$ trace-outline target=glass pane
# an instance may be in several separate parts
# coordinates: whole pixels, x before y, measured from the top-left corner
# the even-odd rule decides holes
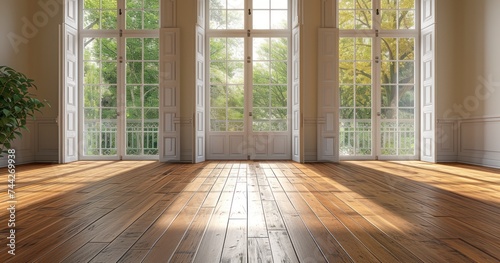
[[[228,60],[244,60],[244,40],[240,38],[236,38],[238,39],[228,39],[227,44],[227,56]]]
[[[415,107],[415,93],[414,86],[400,86],[399,89],[399,107]]]
[[[211,86],[210,93],[210,107],[226,107],[226,91],[224,86]]]
[[[270,58],[270,42],[268,38],[255,38],[253,41],[253,56],[254,60],[269,60]]]
[[[159,82],[159,63],[157,62],[145,62],[144,65],[144,83],[147,84],[158,84]]]
[[[356,24],[355,29],[361,30],[366,29],[371,29],[372,27],[372,11],[366,10],[362,10],[360,11],[356,11]]]
[[[144,107],[159,107],[159,91],[158,86],[145,86],[144,89]]]
[[[287,29],[288,27],[288,11],[284,10],[279,10],[281,11],[271,11],[271,29]]]
[[[382,62],[381,65],[381,78],[382,84],[393,84],[397,83],[397,71],[396,67],[397,63],[393,62]]]
[[[117,107],[117,87],[115,86],[105,86],[101,88],[101,97],[102,95],[101,102],[101,106],[104,107]]]
[[[141,62],[128,62],[126,65],[127,70],[126,71],[126,83],[129,84],[138,84],[142,83],[142,69],[143,63]]]
[[[356,107],[370,107],[371,105],[371,86],[357,86],[356,89]]]
[[[141,107],[142,105],[141,86],[127,86],[126,101],[126,106],[129,107]]]
[[[126,0],[126,9],[142,9],[143,5],[142,7],[142,0]]]
[[[253,22],[253,28],[256,29],[270,29],[270,12],[266,10],[258,10],[260,11],[254,10],[252,14]]]
[[[244,86],[237,86],[231,85],[233,86],[228,86],[227,99],[227,103],[228,107],[239,107],[243,108],[244,106]]]
[[[242,10],[228,10],[227,13],[227,29],[243,29],[244,27],[244,11]]]
[[[339,70],[340,68],[340,83],[343,84],[350,84],[354,83],[354,63],[350,62],[341,62],[340,65]]]
[[[244,0],[229,0],[228,2],[227,0],[228,8],[229,9],[244,9],[245,7],[245,5]]]
[[[399,12],[398,21],[400,21],[400,24],[398,25],[400,29],[414,29],[415,27],[415,11],[408,11],[404,10],[406,11],[401,11]]]
[[[371,70],[372,72],[371,62],[357,62],[356,65],[356,83],[359,84],[371,84]]]
[[[399,83],[402,84],[413,84],[414,82],[414,62],[399,62]]]
[[[270,7],[270,0],[253,0],[253,9],[269,9]]]
[[[117,27],[117,11],[115,10],[111,10],[107,11],[102,11],[101,16],[101,29],[116,29]]]
[[[384,107],[396,107],[397,105],[398,97],[397,93],[398,91],[396,86],[392,86],[386,85],[387,86],[382,86],[381,93],[381,106]]]
[[[339,59],[342,61],[343,60],[354,60],[355,58],[355,54],[354,49],[355,47],[354,42],[354,38],[349,38],[345,37],[347,38],[341,38],[339,43],[340,45]]]
[[[253,78],[254,84],[269,84],[271,80],[270,67],[270,63],[268,62],[254,62],[253,65]]]
[[[381,11],[382,15],[382,20],[381,25],[383,29],[397,29],[398,27],[397,22],[398,20],[398,16],[397,11],[393,10],[383,10]]]
[[[126,41],[126,59],[129,60],[141,60],[142,58],[142,39],[138,38],[127,38]]]
[[[157,38],[145,38],[144,41],[144,59],[147,60],[159,60],[159,39]]]
[[[381,50],[382,60],[395,60],[397,57],[397,38],[382,38],[381,41]]]
[[[399,60],[414,60],[415,58],[415,39],[413,38],[400,38],[398,48]]]
[[[142,29],[143,20],[142,17],[142,11],[126,11],[126,29],[133,29],[137,30],[138,29]]]
[[[339,28],[348,30],[349,29],[354,29],[355,21],[355,12],[350,10],[340,10],[339,13]]]
[[[356,41],[356,60],[367,60],[371,61],[372,59],[372,39],[370,38],[357,38]]]
[[[153,11],[144,11],[143,16],[144,14],[144,29],[148,30],[149,29],[157,29],[159,28],[160,18],[159,11],[151,10]]]
[[[288,0],[272,0],[271,3],[271,9],[288,9]]]
[[[354,107],[354,90],[353,86],[349,85],[344,85],[340,87],[340,106],[343,107]]]
[[[213,29],[226,29],[226,10],[210,10],[210,28]]]
[[[100,93],[99,86],[90,86],[88,85],[84,87],[84,107],[99,107],[100,105]]]
[[[252,101],[253,107],[269,107],[270,105],[270,99],[271,95],[270,94],[270,90],[268,86],[254,86],[253,89],[253,99]]]
[[[285,85],[279,85],[274,86],[271,86],[271,106],[274,107],[287,107],[287,103],[288,87]]]

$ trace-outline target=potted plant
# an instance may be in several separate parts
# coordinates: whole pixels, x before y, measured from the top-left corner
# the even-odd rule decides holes
[[[30,117],[34,119],[36,111],[40,112],[40,109],[45,106],[45,101],[43,102],[37,99],[34,95],[30,93],[30,89],[37,89],[36,85],[34,84],[34,80],[30,79],[23,74],[7,66],[0,66],[0,157],[2,157],[2,153],[6,153],[11,146],[12,141],[22,137],[21,129],[29,130],[26,127],[27,119]]]

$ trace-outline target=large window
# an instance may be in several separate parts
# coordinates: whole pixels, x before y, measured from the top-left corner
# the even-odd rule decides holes
[[[83,158],[108,158],[112,159],[129,158],[157,158],[158,152],[159,104],[159,12],[160,0],[83,0],[82,22],[80,30],[83,59],[81,65],[82,79],[83,111],[82,118]]]
[[[338,0],[339,10],[338,22],[341,33],[339,45],[340,107],[340,154],[345,158],[417,158],[418,121],[417,80],[417,37],[416,0]]]
[[[268,159],[291,159],[290,123],[289,118],[289,47],[290,43],[289,0],[258,0],[250,1],[210,0],[208,4],[208,26],[207,32],[208,42],[208,108],[208,134],[207,155],[209,159],[245,159],[249,158]]]

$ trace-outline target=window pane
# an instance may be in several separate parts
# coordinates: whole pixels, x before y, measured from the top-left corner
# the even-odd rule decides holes
[[[256,29],[270,29],[270,11],[264,10],[266,11],[261,10],[257,11],[256,10],[252,13],[253,21],[253,28]]]

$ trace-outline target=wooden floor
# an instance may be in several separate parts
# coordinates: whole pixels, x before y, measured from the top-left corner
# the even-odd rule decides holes
[[[155,162],[81,162],[64,165],[37,164],[17,167],[16,256],[7,254],[7,170],[1,169],[0,239],[0,262],[237,262],[500,262],[500,170],[458,164],[438,165],[415,162],[343,162],[339,164],[301,164],[290,162],[208,162],[200,164],[166,164]]]

